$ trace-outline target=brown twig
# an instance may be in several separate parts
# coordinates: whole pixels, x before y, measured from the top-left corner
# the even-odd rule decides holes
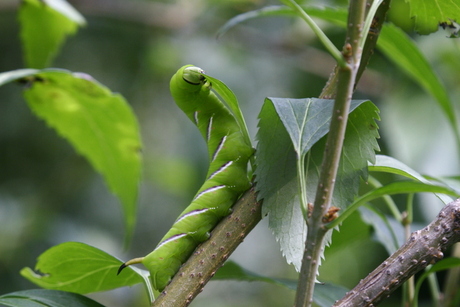
[[[444,207],[435,219],[427,226],[421,230],[412,233],[408,241],[399,249],[372,272],[340,300],[333,305],[335,307],[370,306],[374,306],[405,282],[405,281],[428,265],[436,262],[443,258],[443,251],[460,240],[460,198]]]

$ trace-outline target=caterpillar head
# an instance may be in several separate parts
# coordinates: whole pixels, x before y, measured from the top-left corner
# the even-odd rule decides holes
[[[211,89],[211,85],[203,75],[204,71],[200,68],[193,65],[186,65],[181,67],[172,78],[170,84],[171,93],[176,103],[192,121],[193,119],[193,115],[198,107],[197,103],[204,103],[208,101],[208,97]]]
[[[200,68],[195,66],[189,66],[184,68],[182,77],[184,81],[188,83],[193,85],[197,85],[204,84],[206,81],[205,77],[202,75],[205,71]]]

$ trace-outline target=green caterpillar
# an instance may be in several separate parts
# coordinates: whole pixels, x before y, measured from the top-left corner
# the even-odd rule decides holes
[[[182,265],[190,256],[198,244],[209,238],[209,233],[215,226],[221,218],[229,214],[231,207],[240,195],[250,187],[247,171],[248,160],[253,153],[253,149],[245,140],[241,128],[232,114],[211,90],[211,83],[202,75],[204,71],[191,65],[186,65],[179,69],[170,81],[170,91],[176,103],[198,128],[206,142],[211,163],[204,183],[195,196],[190,204],[182,213],[154,250],[145,257],[129,260],[120,267],[118,273],[126,266],[137,263],[142,263],[149,271],[153,287],[159,291],[163,290]]]

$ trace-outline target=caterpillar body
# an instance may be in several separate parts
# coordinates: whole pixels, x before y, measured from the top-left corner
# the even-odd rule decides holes
[[[211,83],[202,75],[203,70],[192,65],[186,65],[179,69],[172,78],[170,84],[170,90],[174,100],[179,107],[198,128],[207,144],[210,164],[205,181],[193,199],[191,203],[182,213],[154,250],[145,257],[129,260],[120,267],[118,273],[127,266],[136,263],[141,263],[149,270],[152,286],[159,291],[163,290],[182,265],[190,256],[198,244],[209,238],[209,233],[215,226],[221,218],[229,214],[231,207],[240,195],[250,187],[247,171],[248,160],[253,153],[252,146],[245,141],[241,128],[233,115],[211,90]]]

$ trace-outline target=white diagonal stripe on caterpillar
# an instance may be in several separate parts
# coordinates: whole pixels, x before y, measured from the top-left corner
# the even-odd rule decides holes
[[[208,143],[211,138],[211,135],[213,127],[212,128],[213,122],[214,113],[210,118],[208,123],[207,132],[207,138],[206,140]]]
[[[209,176],[208,180],[212,178],[218,174],[226,170],[229,166],[233,164],[234,161],[229,161],[223,165],[217,170],[212,174]]]
[[[227,185],[218,185],[220,186],[215,186],[207,189],[203,191],[196,195],[196,197],[192,200],[195,201],[205,194],[214,192],[227,187],[225,186]]]
[[[191,211],[181,216],[177,219],[175,223],[179,222],[185,218],[199,214],[200,214],[209,210],[211,209],[209,208],[202,208],[204,209],[199,209]]]
[[[196,111],[194,113],[194,121],[195,125],[199,126],[198,125],[199,121],[199,116],[198,118],[199,113],[200,112]]]
[[[217,156],[224,146],[224,144],[227,138],[227,135],[225,135],[221,140],[213,155],[211,163],[212,162],[216,159]]]
[[[181,233],[183,234],[178,234],[171,237],[161,242],[155,249],[156,250],[170,242],[183,237],[187,235],[187,233]]]

